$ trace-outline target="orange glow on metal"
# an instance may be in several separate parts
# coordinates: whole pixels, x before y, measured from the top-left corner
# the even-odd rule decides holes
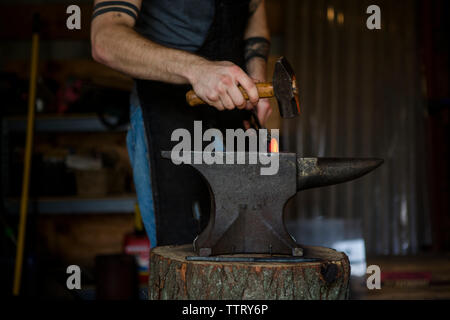
[[[272,138],[270,142],[270,152],[274,153],[278,153],[279,151],[278,142],[276,138]]]

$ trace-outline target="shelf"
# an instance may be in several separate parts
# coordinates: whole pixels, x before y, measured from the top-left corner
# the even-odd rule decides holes
[[[126,195],[124,196],[97,198],[85,198],[75,197],[46,198],[30,199],[29,202],[29,211],[35,210],[40,214],[83,214],[94,213],[98,214],[117,213],[130,213],[134,212],[134,207],[137,200],[135,195]],[[19,213],[20,199],[6,199],[5,203],[6,209],[8,213]]]
[[[136,195],[126,195],[125,196],[98,198],[63,197],[59,198],[46,198],[30,199],[29,204],[29,211],[35,210],[41,214],[74,214],[97,213],[130,213],[134,212],[134,206],[136,202]],[[125,132],[128,128],[127,123],[114,130],[107,128],[99,119],[96,114],[45,115],[38,114],[35,120],[35,132]],[[8,170],[6,163],[8,156],[7,150],[8,142],[8,134],[14,132],[24,132],[26,129],[26,117],[8,117],[3,119],[2,131],[3,135],[2,140],[3,144],[2,153],[2,178],[3,190],[7,190],[8,174]],[[19,212],[19,199],[5,199],[6,212],[13,214]]]
[[[108,131],[115,132],[123,132],[128,130],[128,124],[123,125],[114,130],[107,128],[99,119],[95,114],[71,114],[69,115],[37,115],[35,121],[35,131],[40,132],[104,132]],[[22,132],[26,130],[26,117],[8,117],[3,120],[3,132]]]

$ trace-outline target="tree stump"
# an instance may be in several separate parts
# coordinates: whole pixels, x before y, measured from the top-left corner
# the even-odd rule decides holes
[[[315,299],[347,299],[348,295],[350,272],[349,260],[345,254],[334,250],[322,247],[304,247],[304,258],[320,258],[322,260],[317,262],[277,263],[233,262],[210,262],[186,261],[185,256],[196,256],[192,249],[192,245],[185,245],[181,246],[166,246],[154,248],[150,254],[149,300],[169,300],[182,299],[203,300],[207,299],[230,300],[273,300],[277,299],[292,300]],[[268,255],[256,255],[264,258]],[[232,256],[246,256],[240,254]]]

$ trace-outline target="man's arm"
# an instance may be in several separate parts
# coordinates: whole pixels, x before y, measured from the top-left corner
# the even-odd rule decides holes
[[[185,51],[168,48],[151,41],[140,35],[134,30],[135,20],[132,14],[124,13],[124,9],[138,16],[142,0],[127,0],[127,2],[137,7],[137,11],[130,6],[112,5],[94,9],[94,17],[91,26],[91,33],[92,55],[95,60],[117,70],[136,78],[160,81],[177,84],[190,83],[197,95],[209,104],[220,110],[237,108],[244,108],[246,103],[237,86],[239,84],[249,93],[250,101],[255,105],[258,101],[258,93],[254,83],[247,74],[231,62],[213,62]],[[102,13],[105,8],[123,8]],[[104,0],[94,0],[94,6],[104,2]]]
[[[244,54],[246,58],[246,65],[249,76],[258,82],[266,82],[266,66],[270,48],[270,38],[269,29],[267,23],[264,0],[252,0],[250,3],[250,16],[243,40],[247,40]],[[268,99],[261,99],[257,105],[257,115],[262,125],[266,122],[272,111]],[[253,108],[252,104],[248,104],[247,109]]]

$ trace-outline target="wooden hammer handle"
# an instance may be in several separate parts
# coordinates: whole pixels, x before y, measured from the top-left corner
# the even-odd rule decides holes
[[[272,83],[258,83],[254,84],[256,85],[258,92],[260,98],[270,98],[274,96],[274,92]],[[187,103],[191,106],[195,106],[203,104],[207,104],[206,103],[198,97],[193,90],[191,90],[186,93],[186,99]],[[248,96],[245,90],[240,86],[238,86],[238,87],[242,93],[245,99],[248,100]]]

